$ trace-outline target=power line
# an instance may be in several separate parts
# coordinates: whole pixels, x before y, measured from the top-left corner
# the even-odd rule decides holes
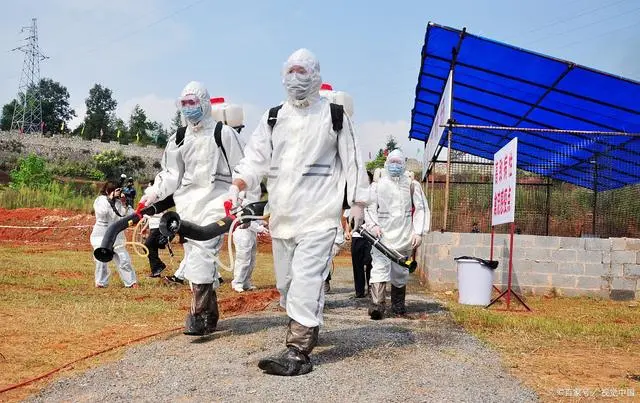
[[[539,42],[552,37],[562,37],[567,34],[605,22],[623,16],[627,15],[632,14],[640,10],[640,7],[638,7],[633,9],[625,11],[621,13],[611,16],[586,24],[564,31],[545,36],[541,38],[536,39],[527,43],[526,46]]]
[[[123,40],[131,37],[145,30],[166,20],[195,6],[200,3],[204,2],[206,0],[196,0],[172,12],[171,13],[151,22],[148,24],[138,29],[133,30],[125,34],[118,37],[114,38],[106,43],[85,52],[85,54],[90,54],[103,49],[114,44]]]
[[[585,41],[597,39],[609,35],[613,33],[631,28],[638,26],[640,26],[640,23],[635,23],[630,25],[617,28],[616,29],[600,33],[601,34],[593,36],[585,38],[584,38],[580,40],[569,43],[556,48],[556,50],[562,49],[576,45]]]
[[[624,2],[629,0],[619,0],[614,2],[603,5],[592,9],[584,10],[576,14],[572,14],[566,18],[557,19],[541,26],[519,34],[515,36],[516,38],[523,35],[527,35],[568,21],[570,21],[595,12],[601,10],[617,5]],[[577,2],[581,2],[584,0],[578,0],[568,4],[572,4]]]

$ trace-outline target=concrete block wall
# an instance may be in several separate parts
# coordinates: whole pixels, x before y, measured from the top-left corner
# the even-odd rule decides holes
[[[550,237],[526,235],[514,235],[514,242],[512,286],[518,291],[535,294],[543,294],[553,289],[563,295],[571,296],[582,295],[597,295],[621,300],[640,299],[640,239],[624,238],[611,238],[607,239],[585,238]],[[457,266],[454,258],[462,256],[472,256],[489,259],[491,234],[453,233],[431,232],[424,237],[419,253],[419,267],[424,268],[430,289],[451,289],[457,286]],[[505,286],[508,282],[509,235],[496,234],[494,242],[494,259],[500,262],[494,274],[494,285]]]

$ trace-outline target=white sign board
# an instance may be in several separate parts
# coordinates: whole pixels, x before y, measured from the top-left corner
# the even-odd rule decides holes
[[[452,71],[450,71],[436,114],[434,118],[433,122],[425,148],[424,152],[422,178],[424,179],[427,170],[431,161],[435,154],[438,145],[446,128],[440,126],[447,124],[447,123],[451,117],[452,104]]]
[[[517,138],[515,138],[494,154],[493,169],[493,187],[492,210],[492,226],[501,224],[514,222],[515,215],[517,156]]]

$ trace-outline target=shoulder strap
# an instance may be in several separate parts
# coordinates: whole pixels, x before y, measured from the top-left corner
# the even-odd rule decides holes
[[[343,201],[342,208],[345,209],[349,209],[350,207],[349,203],[347,199],[347,184],[345,184],[344,192],[343,197]]]
[[[331,103],[330,108],[332,123],[333,130],[338,133],[343,129],[344,109],[342,105]],[[282,105],[277,105],[279,106],[274,107],[269,110],[267,122],[272,131],[277,121],[277,116],[279,111],[282,107]]]
[[[343,128],[344,109],[342,105],[337,104],[333,103],[330,103],[330,109],[332,121],[333,130],[337,133],[341,132]]]
[[[282,104],[272,108],[269,110],[267,122],[271,129],[272,131],[277,121],[277,116],[279,111],[282,107],[283,105]]]
[[[414,208],[413,196],[414,190],[414,182],[415,181],[411,180],[410,187],[410,196],[412,208]]]
[[[221,150],[227,164],[229,171],[230,175],[232,173],[225,149],[222,142],[222,132],[223,126],[224,126],[222,122],[218,121],[216,124],[214,131],[214,137],[216,144]]]
[[[185,126],[181,127],[180,127],[177,129],[175,142],[178,147],[182,146],[184,140],[187,127]]]

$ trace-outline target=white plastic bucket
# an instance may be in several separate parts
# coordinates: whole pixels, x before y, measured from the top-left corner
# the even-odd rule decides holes
[[[457,260],[457,273],[459,297],[458,303],[468,305],[480,305],[485,306],[489,304],[491,300],[491,295],[493,284],[493,270],[479,261],[474,259],[461,258]]]

